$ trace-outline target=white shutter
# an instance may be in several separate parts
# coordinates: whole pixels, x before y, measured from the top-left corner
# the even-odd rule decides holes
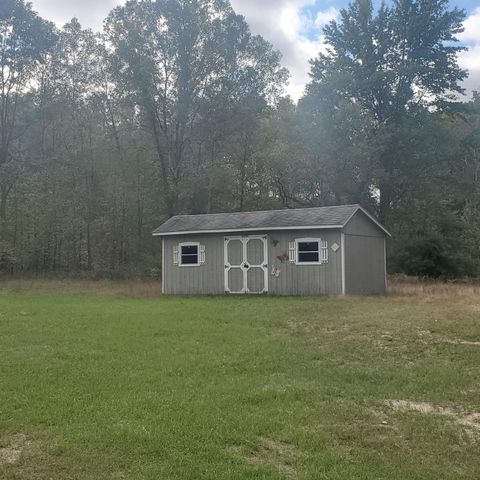
[[[179,265],[179,249],[178,245],[174,245],[173,250],[173,264],[175,265]]]
[[[296,261],[296,243],[294,240],[293,242],[289,242],[289,259],[290,263],[295,263]]]
[[[327,241],[321,241],[319,242],[321,247],[320,250],[320,262],[323,263],[328,263],[328,245]]]
[[[205,264],[205,246],[203,245],[199,245],[199,264],[201,265]]]

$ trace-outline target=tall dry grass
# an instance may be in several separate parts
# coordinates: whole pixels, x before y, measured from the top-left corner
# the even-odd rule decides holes
[[[425,297],[466,297],[471,298],[476,297],[480,300],[480,281],[469,280],[450,282],[398,275],[390,275],[388,281],[388,290],[389,294],[400,296]]]
[[[122,280],[51,279],[43,278],[22,278],[0,277],[0,292],[16,292],[70,294],[87,294],[111,296],[121,296],[137,298],[154,298],[162,295],[160,281],[136,279]],[[398,275],[391,275],[388,281],[388,293],[392,296],[414,297],[418,299],[464,297],[480,302],[480,281],[458,282],[445,282]]]
[[[161,283],[158,281],[134,280],[87,280],[65,279],[21,278],[0,278],[0,292],[15,292],[73,294],[87,294],[111,296],[123,296],[137,298],[153,298],[161,296]]]

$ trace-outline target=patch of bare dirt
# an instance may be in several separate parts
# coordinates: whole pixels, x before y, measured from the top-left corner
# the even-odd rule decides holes
[[[443,338],[443,342],[453,344],[460,345],[479,346],[480,346],[480,341],[470,341],[458,339]]]
[[[31,443],[23,433],[19,433],[13,435],[8,438],[6,442],[0,443],[1,447],[0,448],[0,465],[3,464],[11,465],[17,463],[20,459],[23,451],[29,447]]]
[[[392,409],[398,411],[415,411],[426,414],[429,413],[434,413],[438,410],[443,412],[444,409],[442,409],[435,407],[430,403],[426,402],[417,402],[401,400],[389,400],[385,403]]]
[[[241,446],[235,446],[229,447],[229,451],[237,457],[241,458],[250,464],[271,467],[275,469],[281,474],[288,478],[295,478],[298,474],[296,468],[291,464],[303,454],[293,445],[288,443],[266,438],[259,438],[259,447],[255,449],[247,449]]]
[[[418,336],[423,338],[427,337],[429,340],[431,339],[439,342],[457,345],[480,346],[480,341],[473,341],[455,338],[445,337],[447,336],[434,335],[431,331],[427,330],[418,330]]]
[[[470,433],[474,433],[476,438],[480,438],[480,413],[459,413],[449,408],[437,406],[427,402],[418,402],[402,400],[388,400],[384,403],[392,409],[396,411],[415,411],[424,414],[434,414],[443,416],[448,418],[455,422],[459,425],[468,429]]]
[[[291,387],[291,385],[289,384],[267,384],[262,387],[262,391],[269,392],[274,392],[278,394],[283,394],[287,392]]]

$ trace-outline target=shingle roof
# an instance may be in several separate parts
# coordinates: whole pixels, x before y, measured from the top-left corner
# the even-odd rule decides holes
[[[278,229],[290,227],[306,228],[319,227],[343,227],[359,208],[363,211],[388,234],[384,228],[359,205],[341,205],[324,207],[245,212],[193,215],[180,215],[172,217],[153,232],[154,236],[194,233],[248,231]]]

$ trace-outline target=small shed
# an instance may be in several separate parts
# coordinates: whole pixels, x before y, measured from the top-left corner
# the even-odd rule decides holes
[[[386,237],[391,235],[375,218],[359,205],[342,205],[325,207],[248,212],[174,216],[154,231],[153,235],[162,238],[162,291],[167,294],[260,294],[289,295],[362,295],[383,294],[386,290],[386,258],[385,251]]]

